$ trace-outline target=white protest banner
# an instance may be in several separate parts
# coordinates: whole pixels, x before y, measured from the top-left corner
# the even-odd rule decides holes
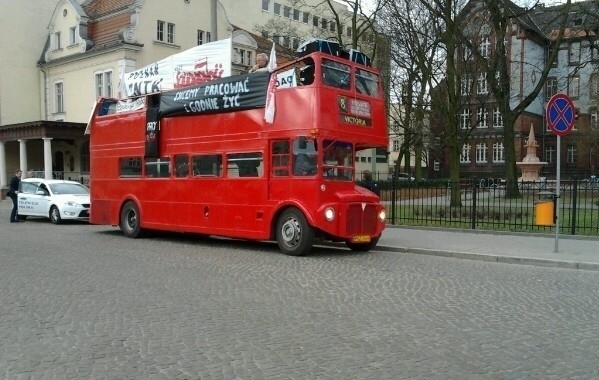
[[[232,46],[230,38],[198,46],[168,57],[125,75],[125,81],[128,97],[137,96],[195,85],[229,76],[231,75]]]
[[[118,101],[116,107],[116,113],[126,112],[143,109],[145,106],[145,99],[144,97],[133,100]]]
[[[280,72],[277,73],[277,89],[282,88],[287,88],[296,87],[297,85],[296,77],[294,68],[293,68],[286,71]]]

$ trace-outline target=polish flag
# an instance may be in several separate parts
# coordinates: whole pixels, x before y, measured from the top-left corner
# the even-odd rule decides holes
[[[274,120],[275,114],[275,93],[277,76],[273,72],[277,67],[275,46],[274,42],[271,51],[267,68],[270,73],[271,73],[267,91],[266,99],[266,103],[265,114],[264,119],[267,123],[272,124]]]

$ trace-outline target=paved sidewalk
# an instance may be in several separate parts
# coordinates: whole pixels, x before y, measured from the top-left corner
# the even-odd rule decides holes
[[[558,235],[558,251],[555,253],[555,235],[500,232],[473,230],[449,229],[432,227],[428,228],[400,226],[387,226],[376,248],[382,250],[405,252],[478,260],[492,261],[508,263],[558,267],[599,271],[599,238],[591,237]]]

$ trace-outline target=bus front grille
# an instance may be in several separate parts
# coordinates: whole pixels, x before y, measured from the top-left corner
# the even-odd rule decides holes
[[[362,234],[373,235],[376,231],[377,219],[377,215],[376,205],[371,204],[356,203],[358,204],[349,204],[348,208],[346,224],[346,231],[348,235],[364,235]]]

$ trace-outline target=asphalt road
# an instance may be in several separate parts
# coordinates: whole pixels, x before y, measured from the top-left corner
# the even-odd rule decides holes
[[[178,235],[157,235],[141,240],[127,239],[115,228],[82,224],[53,225],[40,219],[12,225],[3,211],[0,224],[0,379],[100,378],[115,379],[571,379],[599,379],[599,276],[598,272],[515,265],[392,252],[357,253],[321,247],[308,257],[290,257],[280,254],[275,244],[209,239]]]

